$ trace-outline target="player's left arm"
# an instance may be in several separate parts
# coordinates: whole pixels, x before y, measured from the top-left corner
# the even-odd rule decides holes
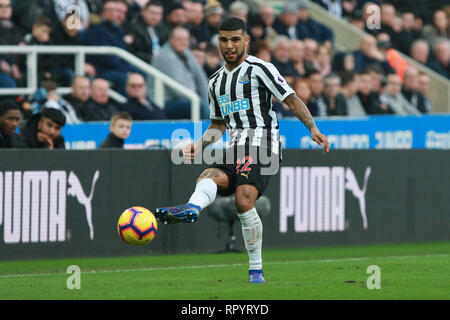
[[[294,93],[286,97],[283,101],[293,112],[298,119],[306,126],[311,133],[312,140],[319,144],[319,145],[323,147],[323,153],[329,152],[330,148],[329,143],[325,135],[322,134],[317,127],[313,118],[309,110],[300,98]]]

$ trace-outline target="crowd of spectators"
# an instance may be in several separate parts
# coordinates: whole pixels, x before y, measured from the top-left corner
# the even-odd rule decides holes
[[[219,22],[226,16],[236,16],[247,22],[250,41],[249,53],[274,64],[309,108],[313,116],[358,116],[370,114],[416,114],[432,112],[432,106],[428,97],[429,77],[406,62],[399,53],[404,53],[445,77],[450,79],[450,7],[445,0],[310,0],[325,8],[331,14],[367,32],[358,50],[352,51],[336,51],[333,31],[310,16],[310,1],[304,0],[287,0],[278,11],[271,5],[259,0],[231,1],[225,0],[0,0],[0,45],[68,45],[115,46],[128,51],[197,93],[201,100],[201,118],[208,118],[207,78],[223,64],[216,37]],[[108,121],[116,111],[125,111],[131,114],[134,120],[190,119],[190,101],[167,88],[165,106],[158,106],[153,100],[153,79],[131,64],[114,55],[87,55],[83,76],[74,74],[74,57],[70,55],[39,55],[38,66],[39,89],[30,101],[22,104],[23,117],[28,118],[48,108],[58,109],[65,115],[67,124],[91,121]],[[0,59],[0,88],[12,88],[26,85],[26,59],[21,55],[1,54]],[[372,5],[377,5],[381,14],[380,24],[374,28],[370,22]],[[111,88],[129,99],[125,104],[114,103],[108,93]],[[281,103],[275,103],[276,112],[281,117],[293,117],[292,112]],[[60,96],[56,88],[71,86],[71,94]]]

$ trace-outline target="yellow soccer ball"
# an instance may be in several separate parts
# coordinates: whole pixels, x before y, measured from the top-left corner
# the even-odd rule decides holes
[[[121,215],[118,222],[117,229],[120,236],[125,243],[135,246],[140,246],[145,245],[152,241],[155,238],[157,230],[157,222],[155,217],[151,211],[143,207],[137,206],[133,206],[133,207],[126,209]]]

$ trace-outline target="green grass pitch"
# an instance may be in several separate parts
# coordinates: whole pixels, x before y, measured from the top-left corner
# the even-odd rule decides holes
[[[247,283],[247,253],[157,255],[105,258],[85,258],[0,262],[0,299],[103,299],[220,300],[246,300],[341,299],[450,299],[450,242],[437,242],[362,246],[268,249],[263,250],[264,269],[267,283],[255,285]],[[69,265],[76,265],[81,269],[80,279],[81,289],[67,289],[67,281],[70,276],[66,271]],[[367,280],[372,274],[367,273],[367,268],[373,264],[380,268],[380,289],[368,289]]]

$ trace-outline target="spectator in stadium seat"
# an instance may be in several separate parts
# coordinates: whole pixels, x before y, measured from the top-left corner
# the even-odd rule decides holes
[[[49,18],[44,16],[39,16],[35,21],[33,25],[31,34],[25,35],[25,41],[26,45],[50,45],[50,34],[53,28],[53,22]],[[52,77],[51,71],[53,68],[53,55],[47,55],[39,54],[38,57],[38,81],[45,80],[50,80]]]
[[[295,76],[296,76],[296,72],[290,60],[290,39],[286,36],[280,35],[277,36],[272,44],[272,48],[271,52],[272,56],[272,63],[286,80],[288,83],[292,84]]]
[[[434,53],[436,57],[436,66],[435,70],[442,75],[448,79],[450,79],[450,40],[447,38],[442,38],[435,41]]]
[[[13,148],[14,143],[17,138],[16,130],[18,126],[21,119],[21,114],[20,109],[16,102],[11,99],[0,102],[0,149],[5,148]]]
[[[325,76],[331,72],[331,68],[332,52],[330,48],[326,45],[319,45],[317,49],[315,63],[314,65],[315,69],[319,70],[323,76]]]
[[[298,77],[303,77],[307,74],[307,69],[304,62],[305,50],[305,46],[302,40],[291,40],[289,50],[289,59],[296,73],[297,78]]]
[[[60,24],[57,23],[52,30],[50,37],[50,41],[52,45],[61,45],[72,46],[81,45],[81,39],[79,29],[73,26],[71,20],[75,18],[73,13],[68,13]],[[71,55],[66,55],[61,54],[57,55],[52,55],[52,67],[51,71],[52,75],[52,79],[56,81],[61,86],[70,86],[75,75],[74,70],[74,57]],[[95,76],[95,68],[90,63],[85,63],[84,71],[86,75]]]
[[[332,71],[337,73],[353,71],[355,70],[354,56],[352,52],[338,52],[333,55],[332,64]]]
[[[430,47],[427,41],[426,41],[422,39],[418,39],[412,44],[411,49],[410,56],[415,60],[421,63],[438,73],[442,73],[443,72],[437,61],[430,56]]]
[[[73,106],[68,102],[64,99],[59,96],[57,92],[57,85],[54,81],[46,80],[41,82],[41,88],[43,94],[46,94],[45,98],[45,102],[41,105],[35,103],[33,110],[34,113],[41,112],[45,108],[54,108],[60,110],[64,115],[66,119],[66,124],[77,124],[82,122],[82,119],[79,118]]]
[[[202,28],[206,31],[208,42],[211,42],[212,37],[218,34],[218,27],[225,13],[221,3],[215,0],[211,0],[213,1],[208,1],[204,8],[204,20],[202,24]]]
[[[312,115],[317,115],[318,113],[318,107],[315,101],[311,99],[312,97],[312,91],[310,82],[305,78],[297,78],[294,83],[292,87],[298,96],[304,103],[307,107]]]
[[[157,0],[153,0],[147,2],[138,15],[130,22],[124,24],[125,31],[132,36],[132,40],[128,45],[128,50],[135,55],[147,63],[151,63],[153,60],[159,53],[161,46],[160,39],[162,31],[161,27],[161,23],[163,16],[163,6],[161,2]]]
[[[419,110],[409,103],[403,95],[402,96],[401,89],[402,85],[400,77],[396,74],[387,74],[387,82],[383,93],[380,98],[382,104],[385,104],[394,114],[401,115],[420,115]]]
[[[305,47],[304,54],[304,60],[305,68],[308,70],[316,70],[315,66],[316,62],[316,55],[319,44],[318,43],[315,39],[309,38],[307,38],[303,40],[303,42]]]
[[[289,37],[289,39],[303,39],[298,32],[297,26],[299,22],[298,11],[297,3],[287,2],[282,7],[280,15],[276,18],[272,28],[277,32],[278,35],[283,35]]]
[[[265,41],[266,39],[266,32],[265,25],[261,17],[256,15],[252,15],[251,17],[250,15],[249,21],[247,25],[248,30],[247,32],[250,37],[251,44],[252,43],[261,40]]]
[[[59,110],[52,108],[45,108],[41,113],[37,113],[27,120],[25,126],[21,129],[17,140],[13,148],[27,148],[56,149],[65,149],[64,139],[61,133],[61,128],[65,125],[66,121],[64,114]]]
[[[111,117],[114,112],[118,111],[118,106],[115,102],[110,99],[109,94],[109,83],[105,79],[99,78],[95,78],[92,83],[90,94],[90,98],[85,106],[84,115],[84,121],[108,121]]]
[[[209,35],[207,30],[203,28],[203,24],[202,26],[204,16],[203,13],[203,4],[200,2],[192,2],[186,11],[187,23],[187,27],[190,33],[191,37],[191,44],[199,46],[201,48],[205,49],[209,41]]]
[[[347,72],[342,72],[340,76],[341,80],[341,92],[344,96],[346,100],[347,108],[347,112],[348,116],[363,116],[367,114],[367,113],[362,104],[357,94],[358,90],[358,81],[357,77],[353,71],[345,71]]]
[[[54,5],[54,1],[48,0],[15,0],[11,2],[13,6],[13,19],[15,23],[21,30],[22,34],[25,34],[31,32],[32,26],[35,21],[36,17],[43,16],[49,17],[53,21],[57,21],[57,18]]]
[[[247,23],[249,14],[249,6],[244,2],[238,1],[232,2],[228,9],[228,17],[236,17],[242,20],[246,23]]]
[[[402,90],[401,91],[406,100],[418,110],[422,113],[428,113],[432,110],[427,110],[427,105],[425,99],[421,93],[417,90],[419,73],[415,67],[410,66],[406,70],[404,74]]]
[[[19,29],[12,20],[13,12],[11,2],[10,0],[0,0],[0,45],[15,45],[24,44],[23,38]],[[12,88],[16,87],[18,82],[22,81],[22,74],[15,56],[7,54],[0,54],[0,88]]]
[[[377,40],[377,47],[380,52],[385,56],[388,64],[399,76],[402,80],[405,70],[407,69],[408,65],[407,61],[403,58],[399,51],[393,48],[390,41],[390,36],[386,33],[379,33],[376,38]]]
[[[259,10],[259,14],[261,18],[263,21],[265,28],[265,34],[268,41],[271,42],[277,35],[277,33],[273,27],[276,18],[275,14],[275,10],[272,5],[262,3]]]
[[[161,24],[161,44],[165,44],[168,40],[173,29],[178,26],[186,27],[187,21],[186,10],[181,3],[174,2],[167,8],[167,12],[165,12],[165,18]]]
[[[205,64],[203,68],[208,78],[221,67],[221,56],[219,50],[216,46],[212,44],[208,44],[205,49]]]
[[[110,133],[104,141],[99,145],[98,149],[109,148],[123,148],[124,142],[129,136],[131,132],[132,122],[132,116],[128,112],[124,111],[116,111],[110,118]]]
[[[333,47],[334,39],[334,35],[331,29],[310,17],[309,10],[309,5],[307,1],[303,0],[295,0],[298,10],[298,19],[297,30],[300,39],[311,38],[316,40],[320,44],[325,44],[331,48]]]
[[[337,18],[341,18],[343,14],[343,4],[341,0],[336,1],[322,0],[311,0],[316,3],[326,10],[329,14]]]
[[[76,76],[73,80],[71,86],[71,93],[63,97],[74,109],[79,120],[84,120],[85,112],[85,108],[87,104],[90,97],[91,85],[89,78],[84,76]]]
[[[120,106],[120,110],[128,112],[132,116],[133,120],[157,120],[166,119],[166,115],[164,111],[157,106],[153,101],[147,98],[147,86],[144,78],[141,74],[137,73],[129,73],[127,80],[126,89],[128,97],[128,101]]]
[[[441,10],[436,10],[433,15],[433,20],[431,24],[426,24],[423,30],[425,39],[433,46],[436,44],[436,40],[440,38],[450,38],[450,25],[448,16],[445,11]]]
[[[102,21],[100,25],[92,26],[85,32],[82,41],[84,45],[107,46],[114,46],[126,50],[127,46],[125,39],[131,40],[131,36],[126,37],[125,31],[123,29],[121,23],[123,19],[123,15],[122,11],[127,8],[122,1],[116,0],[105,0],[102,5],[101,14]],[[125,96],[126,96],[125,86],[126,82],[126,77],[128,72],[139,72],[137,69],[124,60],[114,55],[88,55],[86,61],[94,66],[97,72],[97,76],[111,81],[114,85],[114,90]]]
[[[386,57],[386,54],[384,54],[379,50],[377,46],[377,42],[375,37],[371,35],[364,36],[359,49],[354,51],[355,67],[356,73],[365,69],[370,65],[377,64],[383,69],[385,73],[392,72],[396,72],[389,64]]]
[[[189,33],[187,29],[183,27],[175,27],[172,32],[168,42],[163,45],[160,55],[153,61],[153,66],[159,70],[198,94],[201,102],[201,117],[206,119],[209,115],[207,84],[208,80],[204,71],[194,58],[189,48]],[[191,119],[191,103],[186,97],[171,89],[166,88],[166,96],[165,111],[169,119]],[[149,91],[152,92],[153,88],[153,81],[149,81]]]
[[[343,116],[348,114],[347,105],[345,97],[340,91],[340,87],[341,81],[339,77],[336,73],[330,73],[324,77],[324,86],[323,95],[327,108],[327,116]]]
[[[367,114],[390,114],[393,112],[385,105],[380,105],[380,98],[379,93],[373,90],[373,81],[371,73],[367,70],[362,70],[358,75],[358,86],[357,95],[362,104]]]
[[[251,44],[252,48],[251,50],[251,54],[263,60],[263,61],[270,62],[272,61],[272,56],[269,45],[268,46],[268,41],[262,40],[257,40]]]
[[[317,110],[310,110],[312,116],[327,117],[327,106],[324,99],[323,94],[324,87],[323,78],[319,71],[313,70],[308,76],[308,80],[310,84],[311,90],[312,95],[311,96],[310,102],[313,103],[317,106]]]
[[[421,72],[419,75],[418,79],[417,90],[421,93],[424,98],[426,107],[425,109],[430,111],[429,112],[433,111],[432,110],[432,105],[431,101],[428,96],[429,95],[430,77],[425,73]]]

